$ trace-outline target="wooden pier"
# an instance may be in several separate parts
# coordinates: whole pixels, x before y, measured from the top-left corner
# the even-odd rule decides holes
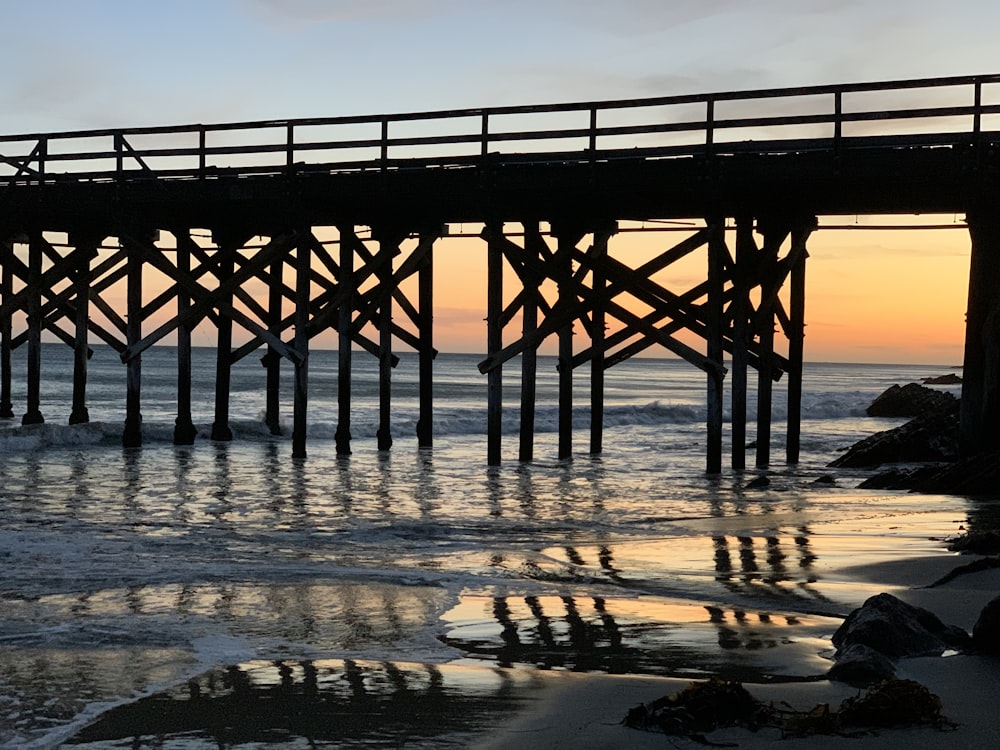
[[[1000,297],[1000,74],[520,107],[0,136],[0,417],[13,418],[11,351],[27,346],[25,424],[41,423],[42,335],[54,336],[75,350],[71,423],[87,422],[87,365],[91,336],[115,348],[127,370],[124,446],[141,446],[142,352],[169,337],[178,344],[176,443],[195,440],[191,414],[191,330],[209,320],[218,336],[212,440],[230,440],[229,384],[232,364],[261,350],[267,424],[277,434],[281,359],[293,363],[293,454],[306,456],[309,344],[319,334],[335,330],[339,349],[337,454],[351,453],[352,356],[378,357],[380,384],[378,450],[391,449],[392,373],[400,344],[420,357],[418,445],[432,445],[434,254],[457,225],[478,226],[487,261],[486,356],[478,368],[488,381],[488,463],[501,463],[502,368],[517,356],[521,380],[519,459],[533,460],[536,351],[547,338],[559,342],[559,458],[572,455],[573,371],[590,365],[591,453],[602,451],[604,370],[652,347],[662,347],[706,373],[707,471],[723,468],[723,399],[727,378],[731,393],[731,465],[746,468],[747,419],[756,419],[755,466],[770,464],[772,388],[780,381],[789,389],[785,461],[797,462],[804,348],[806,247],[820,217],[865,214],[955,213],[967,216],[972,252],[962,408],[962,446],[969,453],[1000,444]],[[635,268],[615,255],[616,239],[626,228],[653,221],[691,221],[690,232]],[[669,289],[653,277],[683,259],[700,256],[705,279],[689,289]],[[756,372],[757,414],[746,411],[751,370]],[[234,325],[246,331],[247,343],[234,345]],[[503,289],[513,271],[518,288]]]

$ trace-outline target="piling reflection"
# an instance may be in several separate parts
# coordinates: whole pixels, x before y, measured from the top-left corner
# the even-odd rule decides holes
[[[654,597],[630,599],[564,595],[554,596],[531,596],[463,597],[461,603],[443,617],[450,627],[443,641],[477,658],[487,659],[503,667],[526,666],[577,671],[682,676],[710,673],[740,679],[763,679],[779,675],[786,679],[820,677],[830,665],[818,656],[825,638],[840,624],[840,619],[690,603]]]
[[[221,749],[252,743],[280,743],[284,747],[313,747],[316,742],[388,746],[462,744],[462,738],[496,724],[524,704],[535,681],[531,673],[449,666],[344,659],[340,660],[251,662],[213,670],[176,688],[112,709],[65,744],[84,748],[91,744],[130,740],[132,748],[157,747],[174,737],[192,743],[211,742]]]

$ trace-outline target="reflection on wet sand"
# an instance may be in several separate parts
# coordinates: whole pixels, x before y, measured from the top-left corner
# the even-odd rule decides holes
[[[536,682],[531,672],[345,659],[341,660],[252,662],[216,669],[171,690],[113,709],[65,743],[84,748],[91,744],[127,740],[132,748],[161,747],[165,740],[182,738],[193,746],[211,745],[221,749],[251,743],[281,743],[282,747],[314,747],[316,741],[385,746],[417,746],[462,745],[462,739],[498,723],[527,701]]]
[[[823,649],[823,639],[840,624],[840,619],[694,604],[655,597],[619,598],[608,599],[598,596],[530,596],[463,597],[461,603],[443,616],[449,627],[444,642],[480,659],[488,659],[504,667],[528,665],[543,669],[682,676],[712,673],[736,678],[780,676],[784,679],[820,677],[830,664],[817,656]],[[758,653],[769,649],[775,652],[768,656]]]

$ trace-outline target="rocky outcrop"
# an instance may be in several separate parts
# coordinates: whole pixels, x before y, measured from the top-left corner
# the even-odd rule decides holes
[[[945,375],[933,377],[926,377],[921,379],[921,382],[926,385],[957,385],[962,383],[963,381],[962,377],[954,373],[950,373]]]
[[[843,455],[831,462],[830,466],[846,468],[872,468],[886,463],[941,462],[954,460],[959,453],[958,437],[959,419],[957,405],[946,410],[934,412],[917,417],[898,427],[877,433],[855,444]]]
[[[874,400],[866,410],[867,415],[875,417],[915,417],[933,412],[957,410],[958,399],[950,393],[929,388],[916,383],[910,383],[903,386],[893,385]]]
[[[892,675],[886,673],[894,660],[903,657],[939,655],[949,648],[964,649],[970,645],[970,638],[962,628],[946,625],[930,611],[910,605],[891,595],[883,593],[870,598],[859,608],[853,611],[831,638],[837,650],[834,665],[828,677],[854,684],[866,684]]]
[[[1000,654],[1000,596],[987,603],[973,628],[972,638],[974,647],[980,651],[993,654]]]
[[[965,458],[940,469],[929,476],[922,477],[914,484],[913,489],[920,492],[974,495],[1000,495],[1000,450],[994,450]]]

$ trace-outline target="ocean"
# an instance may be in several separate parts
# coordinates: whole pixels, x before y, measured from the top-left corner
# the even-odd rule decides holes
[[[434,447],[416,447],[417,361],[405,352],[393,376],[393,449],[377,452],[378,364],[364,352],[354,355],[353,456],[335,456],[337,354],[328,350],[310,354],[308,458],[291,458],[291,373],[283,372],[284,437],[272,437],[263,423],[265,371],[252,356],[234,367],[232,384],[232,443],[212,443],[214,351],[195,349],[193,411],[200,435],[193,446],[173,447],[175,351],[167,346],[143,353],[143,448],[123,450],[125,369],[111,350],[97,345],[90,365],[89,424],[69,427],[73,353],[62,344],[43,347],[42,425],[3,424],[0,435],[0,746],[18,748],[76,747],[461,746],[532,691],[532,675],[549,670],[786,681],[819,679],[831,665],[829,637],[849,611],[877,590],[857,571],[861,565],[946,553],[942,540],[964,529],[994,524],[998,500],[859,490],[865,472],[828,469],[827,464],[856,440],[903,421],[868,418],[863,410],[884,388],[950,372],[946,366],[806,364],[800,464],[784,465],[784,382],[775,391],[772,461],[766,487],[751,486],[758,470],[705,476],[705,374],[678,360],[634,359],[607,371],[604,453],[588,456],[589,376],[576,373],[573,460],[557,461],[557,376],[554,357],[540,357],[535,461],[517,462],[518,366],[506,366],[503,463],[486,466],[486,378],[476,371],[477,355],[440,354],[435,364]],[[24,407],[24,366],[15,362],[15,412]]]

